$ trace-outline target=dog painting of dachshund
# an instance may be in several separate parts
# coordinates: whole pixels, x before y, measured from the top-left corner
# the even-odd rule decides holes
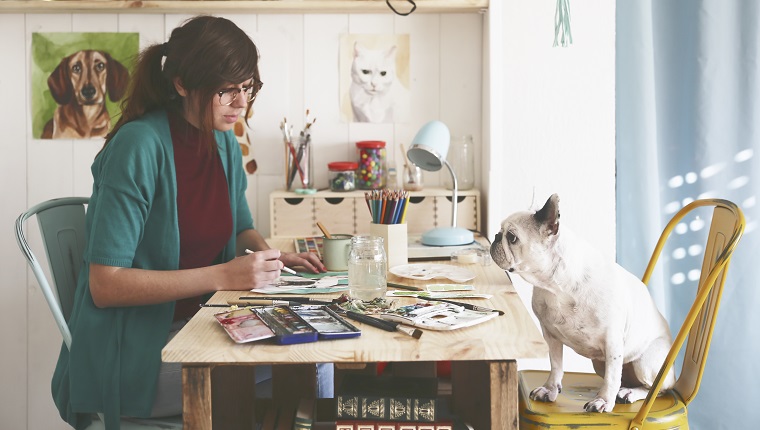
[[[129,73],[126,67],[111,57],[107,52],[95,50],[80,50],[62,60],[49,77],[47,82],[52,95],[58,105],[51,120],[43,128],[42,139],[80,139],[98,137],[105,137],[111,126],[110,116],[105,104],[105,98],[109,97],[111,101],[117,101],[121,99],[127,88]]]
[[[109,112],[109,103],[113,111],[118,101],[122,99],[128,87],[130,74],[128,67],[113,54],[110,47],[100,47],[85,43],[78,45],[70,42],[65,50],[60,50],[66,56],[57,56],[57,63],[47,73],[45,83],[49,92],[45,100],[48,104],[48,113],[40,115],[39,121],[43,126],[39,136],[43,139],[80,139],[105,138],[112,125],[112,112]],[[49,38],[46,42],[51,43],[59,38]]]

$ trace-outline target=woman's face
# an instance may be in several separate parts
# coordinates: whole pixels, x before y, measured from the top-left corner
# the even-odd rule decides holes
[[[212,96],[211,103],[212,125],[215,130],[223,132],[233,129],[235,123],[240,115],[244,115],[247,107],[250,91],[256,91],[250,87],[253,83],[253,78],[236,85],[231,84],[220,89]],[[198,129],[201,121],[199,117],[200,113],[198,106],[198,98],[193,96],[180,85],[178,81],[175,81],[175,86],[179,94],[184,97],[185,101],[184,106],[184,117],[190,123]],[[234,97],[231,103],[228,101]]]
[[[227,131],[232,129],[240,116],[245,114],[249,98],[250,92],[256,90],[251,88],[253,84],[253,78],[236,85],[229,85],[219,90],[212,99],[213,129],[220,131]],[[226,104],[231,97],[235,97],[230,104]]]

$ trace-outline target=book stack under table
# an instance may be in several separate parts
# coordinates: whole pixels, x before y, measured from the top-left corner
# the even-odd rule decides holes
[[[382,376],[363,374],[347,374],[336,391],[336,430],[443,430],[466,429],[448,410],[446,399],[438,395],[438,379],[434,377]]]

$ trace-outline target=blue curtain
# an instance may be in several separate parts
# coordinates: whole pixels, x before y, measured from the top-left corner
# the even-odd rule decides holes
[[[733,201],[743,209],[748,225],[732,260],[704,376],[698,396],[689,406],[690,426],[697,430],[760,428],[760,408],[755,404],[760,383],[760,267],[760,240],[757,229],[760,173],[760,0],[617,0],[616,82],[617,172],[617,257],[621,265],[640,277],[663,226],[677,210],[696,198],[719,197]],[[675,334],[692,302],[701,261],[698,255],[705,233],[704,214],[686,220],[676,231],[676,244],[668,249],[649,288]]]

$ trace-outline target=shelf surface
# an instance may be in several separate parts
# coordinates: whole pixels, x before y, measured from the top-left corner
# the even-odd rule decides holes
[[[258,13],[373,13],[392,12],[384,0],[142,0],[0,0],[0,13],[46,13],[50,12],[69,13],[101,13],[105,12],[122,13],[211,13],[239,12]],[[415,0],[417,7],[414,13],[454,13],[477,12],[485,10],[489,7],[489,0]],[[400,12],[407,12],[411,6],[407,1],[394,0],[390,3]]]

